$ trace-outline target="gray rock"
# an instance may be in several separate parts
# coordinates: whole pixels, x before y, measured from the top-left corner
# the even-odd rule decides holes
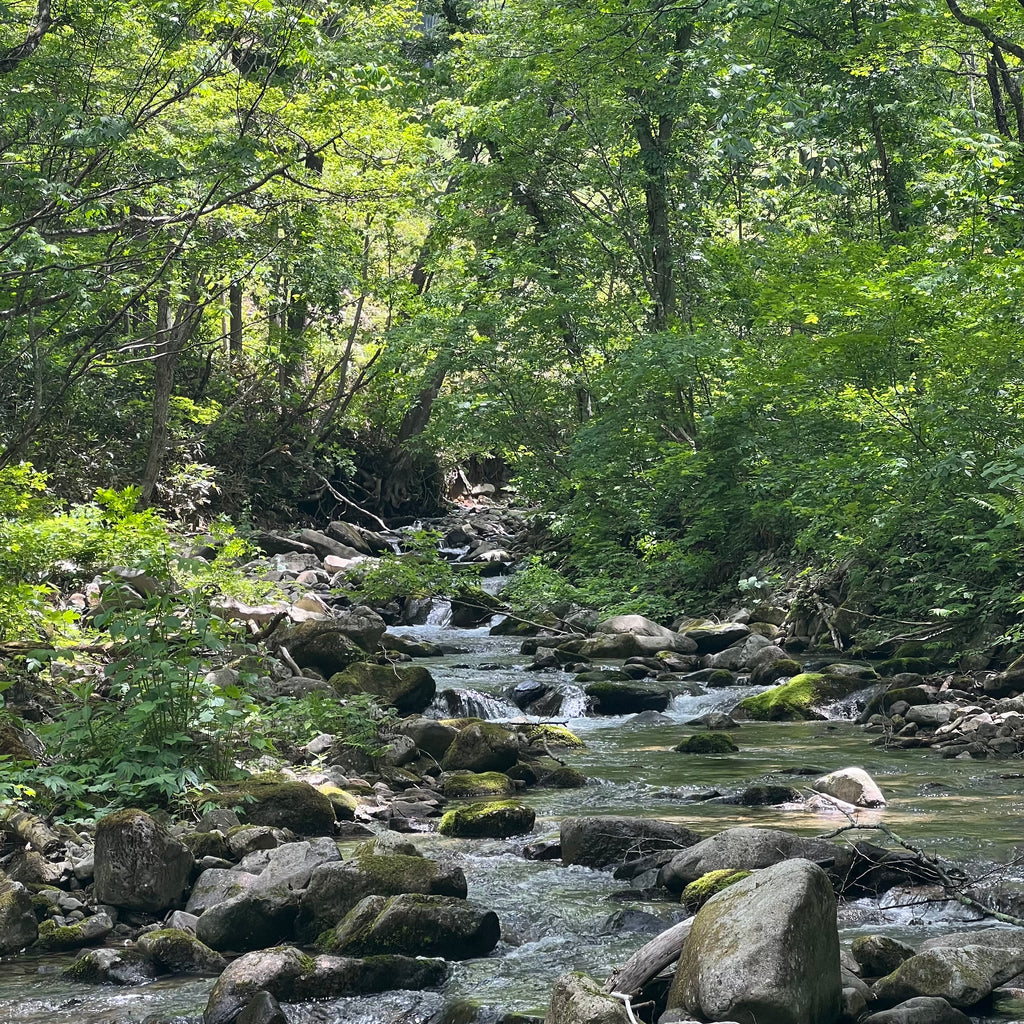
[[[682,952],[668,998],[668,1009],[681,1008],[703,1018],[720,1021],[728,1018],[751,1024],[831,1024],[839,1018],[842,994],[835,897],[828,876],[817,865],[805,860],[788,860],[759,871],[714,895],[699,911]]]
[[[130,949],[101,948],[87,951],[79,956],[73,963],[62,972],[63,977],[74,982],[97,984],[112,984],[126,986],[142,985],[155,980],[157,975],[155,966],[141,953]]]
[[[342,671],[349,665],[366,659],[366,651],[355,642],[337,620],[313,620],[297,624],[286,631],[283,636],[283,642],[298,667],[304,669],[315,669],[326,677]]]
[[[432,702],[436,693],[436,684],[430,672],[422,665],[380,665],[364,661],[356,661],[329,678],[330,685],[339,696],[347,696],[355,694],[369,694],[377,697],[403,715],[422,713]]]
[[[200,916],[196,926],[196,937],[213,950],[243,952],[267,947],[291,938],[300,898],[299,893],[283,889],[266,889],[258,892],[253,889],[211,907]]]
[[[851,952],[865,976],[876,978],[892,973],[905,961],[916,954],[916,950],[907,944],[883,935],[867,935],[857,937],[852,944]]]
[[[162,972],[176,974],[218,974],[226,967],[227,961],[207,945],[188,932],[174,928],[165,928],[142,934],[136,942],[137,949],[151,961]]]
[[[438,761],[442,759],[459,732],[456,728],[442,723],[436,720],[416,717],[402,722],[398,727],[398,731],[413,740],[418,749]]]
[[[940,997],[914,997],[892,1008],[873,1014],[861,1020],[861,1024],[970,1024],[970,1018]]]
[[[656,851],[684,849],[700,842],[701,836],[683,826],[654,819],[622,816],[563,818],[560,839],[563,863],[599,868],[643,857]]]
[[[189,913],[199,916],[211,907],[252,889],[258,880],[258,876],[248,872],[219,868],[212,868],[202,872],[196,881],[185,909]]]
[[[745,639],[751,632],[749,626],[732,622],[720,623],[698,620],[676,625],[680,633],[694,642],[698,654],[717,653]]]
[[[390,896],[408,892],[464,898],[467,894],[466,878],[461,868],[455,865],[422,857],[399,854],[376,855],[364,848],[348,862],[323,864],[314,870],[308,887],[302,897],[295,931],[300,941],[310,941],[327,929],[334,927],[367,895]]]
[[[360,957],[393,953],[411,956],[441,957],[447,960],[461,960],[485,956],[493,950],[500,937],[500,923],[495,913],[470,900],[441,896],[403,894],[393,897],[367,896],[342,920],[323,947],[335,954]]]
[[[118,907],[149,912],[161,912],[181,903],[195,859],[181,842],[171,836],[142,810],[128,809],[101,819],[97,824],[95,846],[95,893],[98,900]]]
[[[886,801],[879,787],[864,769],[856,767],[842,769],[816,779],[812,785],[813,790],[836,798],[852,805],[864,807],[876,807],[885,806]]]
[[[969,945],[981,945],[1002,948],[1024,948],[1024,928],[1005,926],[1001,927],[995,926],[975,930],[956,932],[930,938],[920,943],[917,952],[923,952],[937,948],[959,948]]]
[[[293,947],[275,947],[248,953],[232,962],[219,978],[209,998],[203,1017],[204,1024],[232,1024],[258,991],[265,991],[284,1002],[334,998],[346,995],[366,994],[394,989],[418,989],[438,986],[447,973],[444,962],[439,960],[420,960],[397,956],[384,956],[366,960],[329,956],[309,957]]]
[[[195,927],[198,920],[198,915],[183,911],[174,911],[165,918],[164,927],[184,931],[189,934],[195,935]]]
[[[336,841],[327,836],[308,841],[286,844],[268,852],[266,865],[259,873],[252,890],[258,892],[270,889],[287,889],[296,890],[305,889],[314,869],[322,864],[342,860]]]
[[[21,883],[9,881],[0,871],[0,956],[16,953],[35,942],[38,934],[38,927],[30,893]]]
[[[447,750],[441,762],[442,767],[446,772],[463,770],[479,773],[494,771],[502,773],[516,763],[519,753],[519,744],[515,733],[500,725],[489,722],[479,722],[461,729]]]
[[[630,1024],[623,1002],[614,998],[603,992],[599,984],[584,974],[570,973],[558,978],[552,991],[550,1006],[544,1024]]]
[[[726,868],[751,870],[770,866],[792,858],[800,858],[823,863],[833,861],[843,852],[839,846],[828,841],[804,838],[776,829],[738,827],[726,830],[683,851],[662,868],[659,874],[659,884],[675,892],[681,892],[684,887],[709,872]]]
[[[276,998],[268,992],[261,990],[255,994],[237,1018],[237,1024],[288,1024],[287,1019]]]
[[[771,641],[764,637],[752,633],[739,642],[718,653],[708,656],[705,663],[706,667],[726,669],[734,672],[740,669],[753,667],[756,663],[759,655],[764,651],[773,647]]]
[[[904,716],[908,722],[918,724],[928,728],[935,728],[950,721],[953,712],[957,709],[958,705],[950,703],[917,705],[909,707]]]
[[[960,1010],[972,1007],[990,994],[994,988],[1024,971],[1024,949],[1006,949],[977,945],[970,945],[959,948],[935,948],[916,955],[903,962],[897,970],[881,979],[872,987],[877,1003],[884,1007],[890,1007],[916,996],[939,996]]]
[[[39,935],[37,941],[40,948],[52,950],[64,950],[73,949],[102,942],[112,932],[114,925],[112,919],[103,912],[63,925],[58,925],[57,921],[51,918],[44,920],[39,927]]]

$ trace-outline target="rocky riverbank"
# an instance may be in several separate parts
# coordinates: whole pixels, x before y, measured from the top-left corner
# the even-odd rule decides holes
[[[712,760],[737,749],[749,724],[857,716],[893,751],[927,747],[968,762],[1015,756],[1024,734],[1017,670],[958,670],[900,656],[874,660],[812,650],[788,627],[785,607],[739,610],[730,619],[692,618],[665,627],[633,615],[594,622],[575,609],[546,625],[501,620],[493,631],[523,636],[520,677],[497,698],[465,686],[439,687],[430,667],[444,648],[399,629],[438,610],[413,600],[366,607],[344,598],[344,572],[374,554],[339,552],[338,525],[332,533],[264,537],[268,555],[249,569],[279,584],[289,598],[258,606],[224,601],[221,612],[250,624],[261,650],[256,688],[266,700],[316,692],[336,701],[354,693],[375,695],[398,715],[374,756],[322,734],[250,779],[222,784],[188,820],[159,819],[135,809],[105,817],[93,828],[54,828],[30,813],[8,816],[0,900],[0,953],[11,956],[23,949],[85,950],[64,972],[69,982],[136,986],[190,974],[219,975],[203,1016],[206,1024],[264,1024],[291,1019],[292,1007],[316,999],[443,986],[454,964],[491,955],[505,928],[483,893],[470,893],[457,850],[425,857],[416,836],[435,833],[462,842],[507,841],[525,857],[613,873],[637,898],[696,912],[673,979],[663,969],[630,992],[602,993],[606,979],[565,978],[554,988],[549,1023],[642,1019],[670,1020],[939,1022],[984,1014],[992,999],[1015,992],[1024,933],[1008,927],[894,951],[880,935],[840,965],[836,920],[852,902],[896,893],[906,901],[964,898],[1016,913],[1014,892],[964,891],[953,867],[938,865],[876,832],[815,840],[784,830],[743,827],[708,832],[648,818],[567,816],[558,841],[537,836],[531,795],[551,788],[580,793],[579,807],[598,797],[602,783],[577,766],[582,741],[552,717],[631,716],[628,728],[658,727],[680,697],[719,693],[729,710],[697,716],[678,736],[677,756]],[[883,812],[886,796],[863,772],[816,773],[808,787],[774,781],[693,796],[739,808],[775,806],[832,814],[837,828]],[[465,625],[489,620],[501,606],[486,591],[450,609]],[[208,666],[219,685],[238,685],[240,668],[228,661]],[[142,594],[156,582],[126,571],[116,592]],[[507,550],[486,539],[475,550],[487,564],[503,564]],[[114,594],[101,583],[85,598],[100,606]],[[7,736],[32,756],[32,735]],[[702,964],[724,965],[711,979]]]

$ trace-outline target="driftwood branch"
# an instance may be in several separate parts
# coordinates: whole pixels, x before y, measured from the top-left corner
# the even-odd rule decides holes
[[[636,996],[643,986],[678,958],[693,925],[694,917],[690,917],[659,934],[630,957],[622,967],[613,972],[604,986],[604,991],[619,998]]]
[[[44,821],[24,811],[11,809],[0,822],[5,830],[10,832],[46,856],[63,848],[63,842],[49,827]]]
[[[321,474],[315,474],[322,482],[332,497],[365,516],[379,526],[381,530],[387,532],[389,528],[383,520],[375,514],[364,508],[342,494]]]

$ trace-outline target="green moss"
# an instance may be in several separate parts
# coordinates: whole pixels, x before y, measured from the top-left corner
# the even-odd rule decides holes
[[[336,816],[330,799],[307,783],[288,779],[272,772],[238,781],[218,782],[216,792],[203,791],[203,799],[224,807],[237,807],[248,824],[287,828],[301,835],[327,835],[332,833]]]
[[[438,831],[443,835],[467,838],[505,838],[531,831],[535,821],[535,813],[533,809],[517,802],[509,800],[490,803],[478,803],[446,812],[438,825]]]
[[[595,684],[632,681],[632,677],[623,671],[619,670],[604,670],[596,669],[580,672],[573,678],[576,684],[590,683]]]
[[[87,940],[83,936],[81,922],[69,925],[58,925],[54,919],[50,918],[39,923],[37,944],[41,949],[56,950],[65,950],[77,948],[85,944]]]
[[[359,804],[355,796],[351,793],[331,783],[327,783],[317,787],[317,790],[329,799],[333,807],[338,820],[353,820]],[[371,791],[370,787],[365,787]]]
[[[861,687],[861,680],[816,673],[802,673],[776,687],[746,698],[739,702],[736,711],[751,719],[763,721],[788,721],[817,720],[823,717],[816,709],[816,705],[840,698]]]
[[[718,754],[735,752],[740,749],[728,736],[720,732],[705,732],[692,735],[671,749],[678,752],[696,754]]]
[[[218,832],[198,832],[183,837],[182,841],[197,860],[209,856],[225,859],[230,859],[230,851],[224,835]]]
[[[933,666],[932,660],[928,658],[912,657],[896,657],[877,663],[876,668],[878,675],[885,677],[906,673],[914,673],[924,675],[930,672]]]
[[[515,786],[510,776],[497,772],[474,773],[467,771],[457,771],[448,775],[442,786],[442,791],[445,796],[451,798],[458,798],[482,796],[506,796],[515,792]]]
[[[680,900],[691,912],[695,912],[707,902],[711,897],[725,888],[749,876],[751,872],[743,870],[727,869],[721,869],[706,873],[696,880],[685,887]]]
[[[530,744],[546,745],[554,749],[585,749],[585,744],[579,737],[565,726],[543,723],[537,724],[526,724],[517,726],[517,731],[524,736]]]
[[[727,686],[733,683],[735,678],[733,673],[725,669],[717,669],[712,672],[707,681],[709,686]]]

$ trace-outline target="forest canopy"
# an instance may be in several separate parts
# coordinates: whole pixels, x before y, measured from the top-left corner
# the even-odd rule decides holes
[[[221,0],[14,0],[0,7],[0,511],[5,526],[134,485],[139,505],[203,526],[219,512],[250,522],[336,515],[357,506],[377,516],[413,515],[439,506],[446,470],[492,459],[526,500],[548,514],[553,552],[530,569],[537,588],[569,584],[592,604],[665,616],[710,596],[734,596],[804,572],[839,582],[844,598],[869,595],[872,614],[1018,639],[1024,519],[1024,417],[1021,356],[1024,8],[1014,0],[922,2],[571,2],[299,4]],[[8,579],[24,571],[8,556]]]

